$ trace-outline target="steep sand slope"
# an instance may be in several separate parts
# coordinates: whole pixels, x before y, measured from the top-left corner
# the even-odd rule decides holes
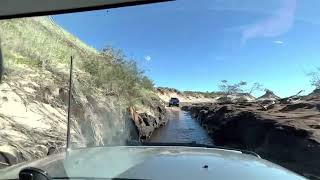
[[[0,21],[0,34],[4,58],[5,70],[3,81],[0,85],[0,168],[24,161],[42,157],[48,154],[63,151],[66,143],[66,135],[68,92],[69,64],[70,56],[74,55],[74,73],[71,109],[72,131],[72,146],[91,146],[111,144],[124,144],[127,139],[145,136],[157,127],[165,123],[163,106],[154,92],[135,86],[135,93],[142,93],[132,102],[118,94],[122,94],[115,91],[106,91],[106,88],[98,88],[94,81],[96,77],[85,71],[84,65],[90,65],[95,68],[94,64],[89,63],[102,57],[99,53],[60,27],[47,17],[36,17],[28,18]],[[140,116],[145,117],[143,122],[137,121],[132,122],[129,107],[134,107],[134,112]],[[138,135],[134,137],[129,133],[131,129],[136,129]],[[121,81],[115,81],[112,85],[119,88]],[[124,71],[121,75],[126,79],[126,69],[120,69]],[[109,59],[115,58],[113,54],[108,54]],[[130,93],[129,89],[124,93]]]

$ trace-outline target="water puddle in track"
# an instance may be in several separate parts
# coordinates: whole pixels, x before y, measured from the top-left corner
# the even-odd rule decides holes
[[[168,108],[168,117],[169,119],[167,125],[163,127],[156,130],[153,134],[149,140],[151,142],[158,142],[165,143],[163,142],[178,143],[191,143],[192,141],[196,141],[196,143],[202,144],[213,145],[213,143],[212,139],[208,136],[206,131],[202,128],[200,124],[197,120],[192,118],[187,112],[183,111],[182,111],[178,108]]]

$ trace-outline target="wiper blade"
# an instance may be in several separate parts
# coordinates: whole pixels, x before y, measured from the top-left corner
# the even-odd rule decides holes
[[[195,142],[197,141],[187,142],[183,142],[179,143],[175,142],[145,142],[131,141],[126,143],[128,144],[126,145],[137,146],[174,146],[178,146],[195,147],[211,148],[227,150],[238,151],[244,154],[246,154],[251,155],[256,157],[261,158],[258,154],[252,151],[245,150],[233,148],[227,147],[217,146],[213,145],[201,144]]]

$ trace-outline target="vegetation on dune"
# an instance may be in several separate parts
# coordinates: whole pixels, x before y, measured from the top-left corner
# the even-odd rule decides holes
[[[143,71],[139,69],[135,61],[126,59],[125,55],[120,50],[116,50],[110,47],[109,47],[102,50],[98,57],[89,61],[83,61],[83,69],[91,75],[93,84],[96,88],[100,88],[104,90],[106,94],[115,93],[131,101],[129,102],[134,104],[134,101],[139,100],[142,96],[141,89],[153,90],[153,82],[149,78],[145,76]]]
[[[161,91],[165,90],[177,93],[179,95],[183,94],[193,96],[197,97],[196,96],[200,95],[206,98],[215,98],[223,94],[220,92],[211,91],[213,92],[194,91],[180,91],[174,88],[162,87],[157,87],[157,90],[161,92]]]
[[[87,58],[90,56],[98,54],[94,49],[86,45],[66,31],[55,25],[53,21],[46,17],[37,17],[35,18],[26,18],[0,21],[1,25],[0,30],[5,59],[10,59],[5,61],[7,65],[17,64],[25,64],[30,66],[28,67],[39,68],[44,68],[49,69],[55,66],[59,63],[67,64],[69,60],[70,55],[77,54],[78,58],[82,60]]]
[[[219,92],[209,92],[193,91],[184,91],[183,93],[187,94],[188,95],[199,94],[204,96],[202,97],[209,98],[214,98],[218,97],[223,93]]]
[[[165,90],[177,93],[178,95],[181,94],[195,96],[200,95],[206,98],[215,98],[223,96],[234,95],[241,94],[245,95],[246,94],[252,96],[253,93],[257,91],[262,91],[264,90],[262,85],[261,84],[257,82],[248,87],[248,83],[244,81],[242,81],[233,84],[228,82],[227,80],[222,80],[218,86],[219,87],[219,91],[211,91],[213,92],[205,91],[207,92],[199,91],[180,91],[176,89],[172,88],[164,87],[158,87],[157,90],[161,92],[161,91]]]
[[[266,91],[263,89],[263,85],[257,82],[256,82],[251,85],[252,86],[247,88],[247,87],[249,84],[245,81],[241,81],[237,83],[232,84],[230,83],[226,80],[222,80],[219,85],[220,92],[224,95],[226,96],[230,95],[243,94],[247,94],[252,96],[254,92],[259,91]]]
[[[104,49],[100,52],[88,46],[78,39],[63,29],[58,26],[48,17],[36,17],[34,18],[26,18],[0,21],[0,34],[2,42],[3,52],[5,61],[5,75],[17,69],[21,66],[26,66],[37,71],[48,71],[54,74],[67,78],[70,58],[71,54],[75,58],[75,76],[80,81],[81,88],[85,88],[87,93],[90,94],[98,88],[102,90],[105,94],[118,95],[131,102],[142,97],[141,92],[142,89],[153,90],[153,82],[143,74],[134,61],[127,58],[121,50],[116,50],[110,47]]]
[[[316,89],[320,89],[320,68],[317,68],[317,70],[309,73],[308,75],[311,76],[311,85],[316,87]]]
[[[231,84],[226,80],[222,80],[220,85],[219,86],[220,91],[224,93],[226,96],[229,95],[240,93],[244,92],[242,88],[247,85],[247,82],[241,81],[239,83]]]
[[[263,87],[263,85],[257,82],[253,83],[253,84],[249,90],[248,93],[252,95],[255,91],[260,91],[264,90]]]

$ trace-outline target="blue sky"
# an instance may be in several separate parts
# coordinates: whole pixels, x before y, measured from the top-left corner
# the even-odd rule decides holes
[[[286,96],[294,94],[303,89],[308,93],[314,89],[310,85],[310,78],[306,74],[320,66],[319,56],[320,50],[320,26],[317,18],[320,14],[314,7],[320,7],[313,4],[318,1],[272,0],[265,2],[250,0],[239,1],[233,0],[201,0],[197,1],[185,0],[179,0],[174,2],[115,9],[60,15],[53,17],[56,22],[70,32],[94,48],[99,49],[110,45],[124,50],[125,54],[130,58],[135,59],[157,86],[173,87],[182,90],[209,91],[217,91],[219,82],[225,79],[231,82],[246,81],[250,83],[259,82],[266,88],[270,89],[280,96]],[[256,92],[256,97],[264,92]]]

